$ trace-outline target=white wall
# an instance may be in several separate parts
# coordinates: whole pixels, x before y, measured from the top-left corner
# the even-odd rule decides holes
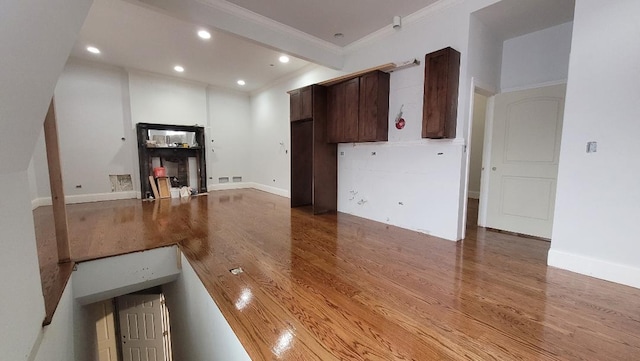
[[[234,176],[242,177],[242,186],[251,181],[251,108],[249,95],[244,93],[236,92],[210,86],[207,90],[209,125],[206,130],[207,144],[207,151],[206,156],[207,164],[208,188],[213,189],[219,186],[219,177],[228,177],[231,183]]]
[[[2,174],[2,183],[5,190],[0,207],[0,229],[2,233],[2,242],[3,250],[0,254],[0,263],[3,276],[0,280],[0,287],[7,293],[2,297],[0,305],[0,353],[5,360],[25,360],[29,354],[39,332],[45,315],[38,261],[36,248],[33,218],[29,196],[29,184],[26,170],[24,171]]]
[[[183,268],[180,277],[174,282],[163,285],[163,290],[166,300],[170,318],[173,355],[174,360],[193,361],[202,360],[223,361],[232,360],[237,361],[250,359],[240,342],[191,266],[184,256],[182,260]]]
[[[0,205],[0,228],[3,249],[0,253],[0,289],[7,293],[0,299],[0,354],[5,360],[27,360],[38,337],[45,314],[36,247],[27,168],[52,95],[55,84],[91,4],[91,0],[55,0],[44,2],[33,0],[3,0],[0,13],[0,44],[3,65],[0,69],[0,133],[4,135],[0,146],[0,174],[4,191]]]
[[[498,93],[500,88],[503,51],[503,41],[490,31],[487,26],[477,19],[476,15],[471,15],[469,27],[469,41],[468,48],[469,64],[469,75],[474,78],[474,86],[482,89],[486,92],[492,94]]]
[[[79,195],[112,193],[109,174],[129,174],[134,175],[137,171],[133,164],[134,155],[137,155],[136,141],[128,113],[127,74],[119,68],[70,61],[58,81],[55,93],[57,118],[61,163],[63,173],[64,193],[67,198]],[[135,189],[139,189],[138,185],[134,182]],[[131,198],[128,193],[124,198]]]
[[[175,280],[180,272],[177,256],[177,246],[173,246],[126,254],[115,257],[104,258],[77,264],[77,270],[74,274],[73,297],[82,304],[89,304],[116,297],[140,290],[156,286]]]
[[[74,330],[75,326],[74,313],[74,306],[75,302],[73,298],[72,283],[72,278],[67,284],[59,302],[51,324],[45,327],[42,332],[42,341],[37,351],[35,361],[65,361],[76,360],[74,345]]]
[[[139,72],[130,72],[129,77],[130,89],[132,122],[134,126],[138,123],[150,123],[184,125],[198,125],[203,126],[207,124],[207,108],[206,85],[149,73]]]
[[[640,14],[640,2],[633,0],[620,0],[613,4],[596,0],[582,0],[576,2],[572,43],[559,170],[554,226],[548,261],[551,265],[640,288],[640,244],[637,240],[640,232],[640,158],[637,154],[637,137],[640,132],[640,62],[638,14]],[[598,153],[586,154],[585,149],[587,141],[598,141]]]
[[[317,66],[310,66],[305,68],[299,73],[275,83],[267,88],[252,94],[251,101],[251,168],[252,172],[251,178],[257,188],[285,196],[289,196],[290,184],[290,156],[288,152],[290,148],[289,96],[287,91],[322,81],[337,76],[342,73],[336,71]]]
[[[65,196],[68,203],[137,197],[140,188],[135,127],[136,122],[152,122],[164,124],[204,125],[207,138],[207,172],[210,179],[207,184],[217,183],[219,176],[241,176],[244,182],[251,182],[251,111],[248,94],[217,88],[173,78],[140,72],[127,73],[124,69],[72,59],[67,65],[56,87],[56,105]],[[35,206],[50,204],[50,193],[45,145],[43,131],[39,129],[39,137],[30,163],[32,168],[29,172],[30,193]],[[111,192],[110,174],[131,174],[135,192]]]
[[[507,40],[503,43],[503,50],[501,80],[501,86],[502,92],[512,91],[537,85],[548,85],[562,81],[566,81],[568,72],[569,57],[571,50],[571,44],[573,21]]]

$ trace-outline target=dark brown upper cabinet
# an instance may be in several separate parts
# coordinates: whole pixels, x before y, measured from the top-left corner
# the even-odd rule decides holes
[[[296,121],[300,120],[309,119],[313,117],[313,94],[311,85],[307,87],[290,91],[290,121]]]
[[[328,139],[329,143],[380,141],[387,141],[388,135],[389,74],[379,71],[375,71],[328,87],[327,109]]]
[[[460,53],[454,49],[447,47],[447,48],[425,55],[425,72],[423,113],[422,138],[430,138],[434,139],[449,138],[455,138],[456,134],[457,105],[460,61]]]

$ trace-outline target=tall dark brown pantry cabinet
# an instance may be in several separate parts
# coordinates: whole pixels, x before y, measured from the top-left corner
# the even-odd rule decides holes
[[[337,145],[327,143],[327,89],[319,85],[312,85],[307,87],[290,91],[291,169],[291,207],[311,206],[314,214],[329,212],[337,210]]]

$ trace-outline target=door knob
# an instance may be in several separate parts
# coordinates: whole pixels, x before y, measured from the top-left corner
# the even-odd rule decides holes
[[[492,167],[492,169],[494,172],[497,168],[496,167]]]

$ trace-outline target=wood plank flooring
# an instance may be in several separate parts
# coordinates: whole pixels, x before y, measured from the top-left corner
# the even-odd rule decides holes
[[[216,191],[184,202],[177,200],[147,202],[132,200],[73,205],[68,207],[72,254],[73,260],[83,260],[178,243],[189,261],[252,358],[258,360],[631,360],[640,358],[640,290],[548,267],[545,260],[550,243],[468,227],[466,240],[456,243],[340,213],[315,216],[306,208],[290,209],[288,199],[254,190]],[[46,206],[34,211],[37,235],[46,234]],[[234,276],[228,270],[240,266],[245,272]]]

